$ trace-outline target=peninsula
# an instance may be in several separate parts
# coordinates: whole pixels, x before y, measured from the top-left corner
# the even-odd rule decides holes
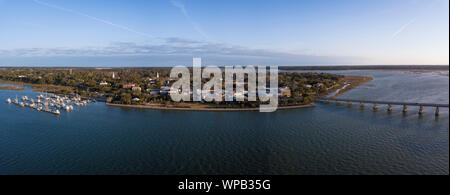
[[[232,102],[173,102],[169,96],[170,86],[177,81],[170,78],[170,68],[116,68],[112,69],[104,68],[2,68],[0,71],[0,79],[4,82],[12,82],[30,85],[34,90],[69,96],[80,96],[86,99],[94,99],[98,101],[103,101],[112,106],[173,110],[223,111],[249,111],[258,110],[259,105],[266,103],[261,101],[253,102],[246,101],[240,102],[236,101]],[[314,101],[316,97],[324,97],[334,92],[333,98],[373,79],[369,77],[359,76],[347,76],[334,74],[309,72],[305,73],[291,72],[281,72],[278,77],[279,87],[279,109],[294,109],[314,106]],[[202,80],[203,84],[209,80]]]

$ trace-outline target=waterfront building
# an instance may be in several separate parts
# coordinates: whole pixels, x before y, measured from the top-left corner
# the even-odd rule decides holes
[[[291,91],[289,87],[282,87],[280,88],[279,89],[279,95],[282,97],[291,97]]]
[[[317,87],[323,87],[323,84],[321,83],[315,83],[314,86]]]
[[[147,93],[149,93],[151,95],[159,95],[161,90],[159,89],[147,89]]]
[[[128,89],[132,88],[136,86],[134,83],[124,83],[123,86],[124,89]]]
[[[132,87],[132,91],[137,92],[141,92],[142,91],[141,87],[140,87],[134,86],[136,87]]]
[[[166,95],[169,94],[170,90],[170,87],[166,86],[163,86],[160,91],[161,96],[162,95]]]

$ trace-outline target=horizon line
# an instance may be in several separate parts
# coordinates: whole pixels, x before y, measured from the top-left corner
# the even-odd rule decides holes
[[[274,66],[283,67],[302,67],[306,68],[315,67],[319,67],[323,68],[330,67],[408,67],[406,66],[415,67],[441,67],[450,66],[449,64],[412,64],[414,65],[408,64],[399,64],[395,65],[395,64],[390,65],[384,64],[380,64],[362,65],[364,64],[356,65],[350,65],[346,64],[336,65],[331,65],[327,64],[329,65],[276,65]],[[0,68],[92,68],[103,69],[126,68],[170,68],[178,66],[182,65],[162,66],[54,66],[50,65],[42,66],[4,66],[0,65]],[[222,67],[231,66],[231,65],[217,65],[217,67]],[[245,65],[232,65],[234,66],[247,66]],[[259,66],[257,65],[251,65],[254,66]],[[210,66],[212,65],[207,65]]]

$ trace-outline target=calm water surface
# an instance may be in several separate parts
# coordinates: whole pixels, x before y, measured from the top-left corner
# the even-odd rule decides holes
[[[102,103],[91,104],[85,107],[76,108],[72,113],[63,112],[61,116],[57,116],[7,104],[5,100],[12,97],[26,95],[36,97],[28,88],[26,91],[8,91],[0,90],[0,174],[449,174],[449,118],[448,109],[441,109],[441,117],[435,118],[433,109],[425,109],[426,113],[421,118],[417,114],[418,108],[411,107],[407,115],[402,114],[400,107],[394,107],[394,112],[388,114],[382,106],[378,112],[373,112],[368,105],[365,110],[360,109],[358,104],[352,107],[319,104],[314,108],[280,111],[273,113],[243,112],[224,113],[220,112],[198,112],[164,111],[129,109],[106,106]],[[443,103],[449,104],[449,81],[448,72],[440,73],[370,72],[352,71],[340,71],[333,73],[374,76],[374,81],[366,84],[343,95],[342,98]]]

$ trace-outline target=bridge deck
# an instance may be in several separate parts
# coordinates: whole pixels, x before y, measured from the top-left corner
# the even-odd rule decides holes
[[[381,104],[400,105],[416,106],[433,107],[449,107],[449,104],[443,104],[425,103],[419,103],[403,102],[399,102],[383,101],[379,101],[361,100],[348,99],[332,98],[322,98],[319,100],[326,101],[326,100],[333,101],[352,102],[357,102],[373,104]]]

